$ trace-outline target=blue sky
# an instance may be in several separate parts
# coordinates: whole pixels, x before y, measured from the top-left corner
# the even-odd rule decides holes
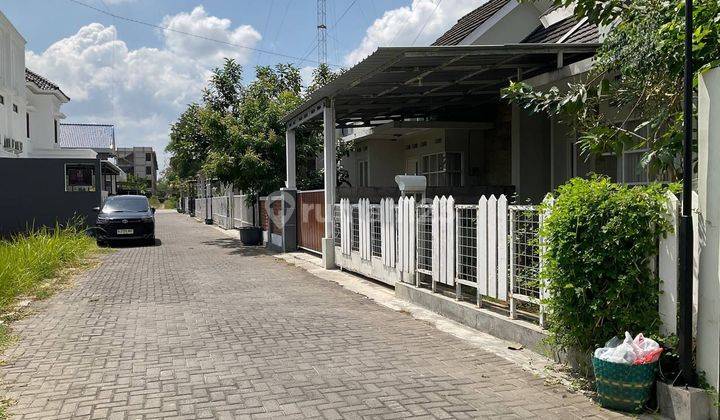
[[[168,139],[169,126],[189,103],[198,99],[209,71],[229,55],[248,67],[294,61],[286,58],[216,43],[120,20],[67,0],[0,0],[0,8],[26,39],[26,66],[58,83],[73,100],[63,108],[69,122],[114,123],[119,146],[150,145],[158,151],[161,169],[167,157],[163,151]],[[114,14],[236,44],[293,56],[316,60],[315,43],[316,8],[314,0],[76,0]],[[327,0],[328,38],[328,61],[349,68],[381,45],[427,45],[463,15],[485,1],[479,0]],[[314,61],[295,61],[305,77],[311,73]],[[338,22],[339,18],[346,9],[346,15]]]

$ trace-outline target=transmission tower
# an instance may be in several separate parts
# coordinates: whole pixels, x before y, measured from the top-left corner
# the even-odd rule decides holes
[[[327,64],[327,30],[326,0],[317,0],[317,31],[318,53],[318,62],[321,64]]]

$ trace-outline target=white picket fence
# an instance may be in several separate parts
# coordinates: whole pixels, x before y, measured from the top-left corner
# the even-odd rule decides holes
[[[232,200],[232,196],[219,196],[217,197],[212,197],[212,219],[214,224],[225,229],[233,229]]]
[[[195,199],[195,218],[198,220],[212,220],[214,224],[222,228],[227,229],[239,228],[246,226],[252,226],[259,223],[259,215],[257,209],[254,209],[251,201],[247,195],[235,195],[231,193],[226,195],[209,198],[199,198]]]
[[[458,300],[470,300],[479,306],[504,309],[511,318],[534,316],[542,327],[546,321],[542,300],[545,295],[539,276],[543,263],[541,259],[543,242],[539,235],[540,228],[547,214],[542,214],[537,206],[510,205],[505,195],[480,198],[476,205],[455,204],[453,197],[435,197],[431,203],[416,203],[415,198],[400,198],[397,203],[391,198],[384,199],[378,204],[371,204],[368,199],[361,199],[355,205],[345,198],[334,208],[336,256],[343,268],[361,273],[390,284],[396,279],[439,292],[454,294]],[[674,332],[677,309],[677,233],[672,233],[660,243],[657,268],[661,281],[660,313],[667,332]],[[678,200],[670,194],[667,202],[677,231]],[[552,198],[548,196],[546,203],[552,207]]]
[[[210,206],[208,206],[208,199],[203,197],[195,199],[195,210],[194,215],[195,219],[202,221],[209,220],[211,217],[210,210]]]
[[[248,195],[233,195],[231,201],[232,206],[230,211],[232,222],[232,227],[236,228],[252,226],[259,220],[259,216],[255,212],[253,204]]]

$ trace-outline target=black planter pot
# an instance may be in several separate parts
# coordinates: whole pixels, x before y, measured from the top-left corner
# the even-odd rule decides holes
[[[262,241],[262,231],[260,227],[241,227],[239,230],[240,239],[243,245],[249,246],[253,246],[260,245]]]

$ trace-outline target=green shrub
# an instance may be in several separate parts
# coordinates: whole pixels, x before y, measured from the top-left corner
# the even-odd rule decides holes
[[[549,328],[553,341],[562,348],[579,350],[586,354],[616,335],[622,336],[625,330],[650,335],[657,333],[659,327],[658,298],[659,279],[650,266],[658,251],[658,240],[672,229],[665,217],[666,187],[659,185],[629,187],[616,184],[605,178],[597,177],[590,179],[573,179],[558,189],[552,210],[540,233],[546,241],[545,262],[541,275],[549,292],[545,301],[549,314]]]
[[[163,204],[165,209],[173,209],[177,208],[177,204],[178,204],[177,198],[173,196],[169,196],[165,201]]]
[[[78,265],[86,257],[97,248],[94,239],[86,235],[80,227],[57,227],[53,229],[42,228],[6,241],[0,241],[0,310],[14,300],[18,295],[34,293],[44,280],[57,277],[63,269]]]

